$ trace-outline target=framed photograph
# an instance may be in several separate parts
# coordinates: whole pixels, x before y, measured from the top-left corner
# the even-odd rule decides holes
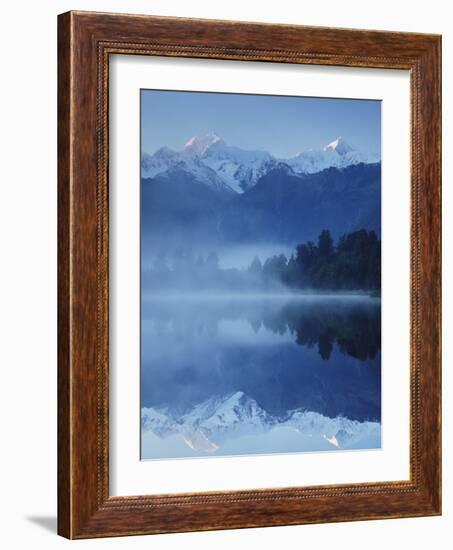
[[[58,197],[59,211],[58,531],[67,538],[79,538],[435,515],[441,514],[440,228],[441,202],[441,37],[432,35],[79,12],[59,15]]]

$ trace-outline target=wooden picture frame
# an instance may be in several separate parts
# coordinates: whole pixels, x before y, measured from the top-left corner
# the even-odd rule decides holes
[[[60,14],[58,24],[58,259],[58,533],[68,538],[81,538],[298,524],[437,515],[441,513],[441,129],[441,38],[436,35],[340,29],[81,12]],[[410,71],[411,119],[411,253],[410,416],[410,480],[359,484],[148,496],[118,497],[109,496],[109,337],[109,261],[108,112],[109,58],[111,54],[202,58],[399,69]]]

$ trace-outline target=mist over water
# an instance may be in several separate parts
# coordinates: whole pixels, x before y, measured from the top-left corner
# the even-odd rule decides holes
[[[265,261],[267,258],[284,254],[286,258],[290,258],[291,254],[293,254],[295,250],[295,244],[292,246],[285,244],[270,244],[257,243],[247,245],[228,247],[220,251],[219,256],[219,267],[222,269],[229,269],[233,268],[242,269],[247,269],[252,263],[255,257],[259,258],[261,261]]]
[[[200,257],[206,258],[210,253],[216,253],[218,257],[220,269],[248,269],[255,257],[259,258],[263,262],[268,258],[277,255],[284,254],[287,259],[295,252],[295,244],[291,245],[283,243],[279,244],[255,243],[251,243],[246,245],[224,246],[218,244],[210,246],[203,243],[191,243],[189,253],[196,259]],[[158,263],[160,258],[165,257],[170,258],[181,250],[180,246],[175,245],[172,247],[166,247],[162,248],[159,254],[144,257],[142,267],[145,271],[154,269]]]

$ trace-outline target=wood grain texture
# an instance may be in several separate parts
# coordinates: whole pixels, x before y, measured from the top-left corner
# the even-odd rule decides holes
[[[431,35],[157,17],[71,12],[59,16],[59,123],[58,134],[59,160],[59,245],[59,345],[58,390],[59,403],[58,532],[67,538],[77,538],[248,527],[430,515],[441,514],[440,315],[441,140],[440,37]],[[411,379],[411,442],[410,481],[173,495],[110,497],[108,475],[108,62],[110,54],[133,54],[368,67],[409,70],[411,75]]]

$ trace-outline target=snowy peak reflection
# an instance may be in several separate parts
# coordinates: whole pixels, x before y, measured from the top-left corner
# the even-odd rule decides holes
[[[293,410],[280,417],[271,415],[261,408],[256,401],[240,391],[223,397],[213,397],[196,406],[185,414],[178,416],[169,411],[158,411],[152,408],[142,408],[142,428],[145,434],[153,434],[162,440],[173,438],[183,442],[191,449],[209,455],[228,445],[233,445],[235,440],[242,439],[242,445],[251,439],[256,443],[265,434],[272,439],[284,436],[286,431],[291,431],[293,437],[300,435],[299,444],[305,445],[308,449],[314,444],[318,446],[324,444],[324,450],[345,449],[353,449],[363,444],[366,438],[369,449],[379,447],[380,435],[380,423],[367,421],[361,422],[343,417],[330,418],[314,412],[301,410]]]

